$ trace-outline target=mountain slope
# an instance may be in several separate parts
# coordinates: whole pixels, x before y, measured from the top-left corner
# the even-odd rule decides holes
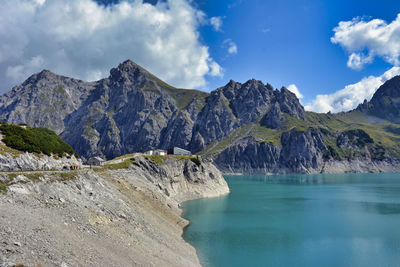
[[[364,113],[379,117],[393,122],[400,123],[400,76],[396,76],[391,79],[387,81],[376,91],[374,95],[370,101],[364,101],[364,103],[359,105],[357,109]]]
[[[109,77],[96,82],[89,83],[60,76],[45,71],[35,75],[0,98],[0,115],[3,120],[37,126],[48,126],[59,133],[84,159],[96,155],[111,158],[128,153],[158,148],[166,149],[173,146],[178,146],[214,159],[218,167],[225,171],[240,172],[315,172],[332,171],[335,162],[341,162],[341,171],[374,171],[387,170],[386,164],[396,164],[395,160],[400,157],[400,130],[397,101],[400,95],[400,78],[396,77],[382,85],[371,100],[352,112],[335,114],[321,114],[306,112],[294,94],[284,87],[279,90],[253,79],[242,84],[231,80],[226,85],[208,93],[195,90],[177,89],[165,83],[132,61],[128,60],[111,70]],[[47,104],[41,105],[43,96]],[[356,165],[347,163],[358,161]]]
[[[225,86],[214,91],[210,94],[195,90],[177,89],[165,83],[132,61],[128,60],[111,70],[109,77],[96,82],[88,83],[56,75],[46,71],[33,75],[22,84],[0,98],[0,114],[3,119],[10,122],[25,123],[35,126],[46,126],[56,131],[81,155],[86,158],[97,155],[109,158],[137,151],[144,151],[154,148],[168,148],[172,146],[179,146],[195,152],[201,151],[212,142],[218,142],[232,131],[249,122],[257,122],[264,117],[271,107],[279,106],[282,111],[301,119],[304,119],[304,110],[295,96],[286,89],[274,90],[271,85],[264,85],[261,81],[251,80],[243,84],[231,81]]]
[[[66,116],[78,108],[87,97],[90,91],[93,90],[95,83],[90,83],[79,80],[57,75],[47,70],[41,72],[33,75],[20,85],[15,87],[10,91],[1,96],[0,101],[0,119],[14,124],[23,123],[37,127],[46,127],[53,130],[59,135],[65,128],[63,121]]]

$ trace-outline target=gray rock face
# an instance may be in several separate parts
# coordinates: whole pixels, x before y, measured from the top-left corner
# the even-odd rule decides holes
[[[1,97],[0,102],[0,118],[10,123],[26,123],[32,126],[43,126],[54,130],[84,158],[95,156],[111,158],[128,153],[158,148],[166,149],[173,146],[178,146],[196,152],[203,150],[206,146],[215,141],[219,141],[241,126],[251,122],[258,122],[272,107],[276,107],[274,115],[283,117],[282,112],[304,120],[304,110],[295,95],[284,88],[275,91],[272,86],[253,79],[243,84],[231,81],[225,86],[217,89],[209,94],[194,90],[177,89],[163,82],[133,62],[128,60],[111,70],[108,78],[95,82],[89,83],[57,75],[46,71],[33,75],[23,83]]]
[[[31,126],[39,127],[46,127],[52,129],[59,135],[65,128],[64,119],[67,115],[79,108],[87,97],[89,93],[94,87],[95,83],[90,83],[54,74],[46,69],[41,72],[33,75],[22,84],[13,88],[10,92],[4,94],[0,99],[0,119],[14,124],[21,123],[25,123]]]
[[[278,128],[283,125],[283,124],[285,120],[279,105],[278,103],[275,103],[261,121],[261,125],[263,125],[269,128],[275,129]]]
[[[307,173],[314,169],[319,169],[323,164],[323,152],[327,149],[323,142],[323,136],[319,131],[312,129],[305,131],[297,131],[294,127],[291,131],[283,133],[281,139],[282,146],[264,143],[257,143],[252,140],[248,140],[245,143],[230,147],[219,154],[215,160],[215,164],[221,169],[228,172],[261,173]]]
[[[41,179],[33,179],[25,172],[12,175],[12,184],[8,186],[8,194],[0,194],[0,226],[0,266],[15,266],[19,263],[29,266],[41,265],[46,266],[201,266],[195,249],[182,238],[183,228],[189,223],[181,215],[180,203],[185,200],[203,197],[214,197],[229,193],[229,189],[220,172],[209,162],[201,162],[199,167],[193,161],[167,158],[161,166],[144,157],[137,157],[134,163],[127,169],[110,170],[104,169],[96,170],[86,169],[70,172],[34,172]],[[6,173],[0,173],[0,182],[11,179]]]
[[[306,131],[300,131],[293,129],[282,134],[281,141],[281,145],[271,144],[263,142],[256,142],[254,139],[248,138],[229,147],[216,155],[214,162],[219,169],[227,173],[333,173],[356,172],[396,172],[400,171],[400,160],[391,158],[386,156],[384,148],[374,143],[373,140],[368,138],[362,130],[351,130],[340,134],[337,139],[338,146],[342,146],[347,155],[347,158],[342,158],[330,146],[326,146],[324,141],[327,137],[320,130],[314,129],[309,129]]]
[[[323,152],[327,149],[323,141],[323,137],[321,133],[314,129],[310,129],[304,132],[302,131],[297,131],[294,127],[290,132],[286,132],[282,134],[282,150],[280,156],[280,162],[282,166],[288,169],[292,172],[301,173],[307,173],[307,170],[312,169],[317,169],[322,166],[323,158]]]
[[[357,110],[361,111],[368,114],[383,118],[396,123],[400,123],[400,76],[396,76],[391,79],[387,81],[381,86],[378,89],[370,101],[365,101],[357,107]]]
[[[230,147],[223,151],[216,157],[214,162],[219,169],[227,173],[275,173],[279,172],[279,166],[278,168],[280,157],[281,147],[265,143],[256,143],[250,138],[238,144]]]
[[[252,79],[243,84],[238,83],[231,80],[226,86],[219,88],[212,92],[206,100],[206,104],[199,116],[194,126],[192,142],[190,147],[193,152],[201,151],[208,144],[215,140],[219,141],[236,129],[243,125],[253,122],[259,122],[263,116],[269,116],[271,125],[278,127],[284,121],[282,112],[300,119],[304,120],[305,114],[304,110],[296,96],[285,88],[283,88],[279,91],[274,89],[269,83],[265,85],[260,81]],[[271,109],[274,114],[269,114]]]
[[[39,156],[32,153],[22,153],[17,156],[9,154],[5,155],[0,154],[0,171],[8,171],[31,170],[61,170],[65,166],[69,166],[74,165],[82,167],[82,163],[80,159],[75,158],[75,156],[67,157],[56,158],[53,156],[41,155]]]

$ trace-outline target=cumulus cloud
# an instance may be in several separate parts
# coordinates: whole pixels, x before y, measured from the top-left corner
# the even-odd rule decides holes
[[[295,84],[291,84],[286,88],[297,96],[297,98],[302,99],[303,97],[303,96],[300,92],[296,85]]]
[[[350,21],[345,21],[339,22],[338,26],[334,28],[334,35],[330,41],[336,44],[340,44],[343,48],[347,50],[349,54],[349,58],[347,63],[348,67],[359,70],[366,64],[371,63],[375,57],[380,57],[391,64],[398,66],[399,64],[400,48],[400,14],[398,14],[395,20],[388,24],[384,20],[376,19],[366,21],[360,18],[355,18]]]
[[[140,0],[122,1],[116,4],[105,6],[91,0],[70,1],[56,0],[1,0],[0,5],[0,78],[1,90],[8,90],[12,86],[21,82],[33,73],[45,68],[61,74],[87,80],[94,80],[107,76],[110,68],[129,58],[147,69],[167,82],[179,87],[192,88],[204,86],[206,75],[222,76],[222,68],[211,57],[207,47],[200,42],[198,28],[203,23],[205,14],[190,5],[190,1],[180,0],[159,1],[156,5],[144,3]]]
[[[237,54],[238,50],[236,43],[234,43],[231,39],[228,39],[224,40],[222,47],[227,48],[227,52],[230,54]]]
[[[400,67],[393,67],[382,75],[377,77],[375,76],[371,76],[364,78],[360,81],[354,84],[347,85],[344,89],[338,91],[332,94],[317,95],[315,99],[312,102],[305,106],[306,110],[325,113],[329,111],[333,112],[348,111],[355,108],[366,99],[370,100],[377,89],[386,81],[397,75],[400,75]]]
[[[216,16],[218,17],[211,17],[210,19],[210,23],[213,27],[215,31],[221,31],[221,28],[223,23],[222,21],[222,17]]]

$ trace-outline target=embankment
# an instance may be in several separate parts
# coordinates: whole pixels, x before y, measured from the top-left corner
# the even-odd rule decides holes
[[[16,264],[52,266],[200,266],[195,249],[182,239],[182,230],[189,223],[182,218],[179,203],[186,200],[204,197],[213,197],[228,193],[229,189],[221,174],[210,162],[198,161],[188,158],[179,158],[170,156],[165,158],[137,156],[133,159],[128,157],[122,162],[92,169],[86,169],[75,171],[0,174],[2,183],[7,185],[7,194],[0,194],[0,223],[2,230],[0,234],[0,262],[5,266]]]

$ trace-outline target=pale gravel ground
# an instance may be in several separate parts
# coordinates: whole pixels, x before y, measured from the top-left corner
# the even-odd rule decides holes
[[[140,167],[132,165],[130,170],[101,171],[85,170],[78,171],[75,179],[62,181],[57,173],[45,174],[43,180],[10,186],[7,195],[0,195],[0,261],[5,267],[20,263],[29,266],[112,266],[199,266],[200,264],[194,248],[182,239],[182,229],[188,222],[180,217],[181,211],[177,205],[185,200],[201,197],[210,197],[226,194],[229,190],[221,175],[211,163],[204,163],[199,168],[190,161],[169,160],[163,165],[159,166],[143,158],[139,158]]]

